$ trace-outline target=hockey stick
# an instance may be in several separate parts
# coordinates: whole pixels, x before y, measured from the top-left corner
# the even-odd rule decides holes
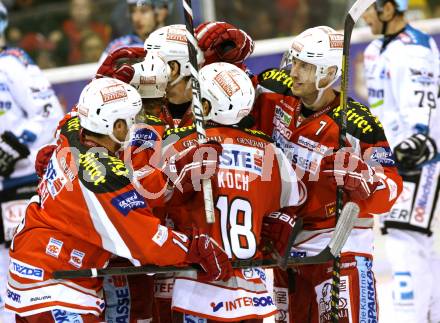
[[[194,35],[193,18],[193,14],[191,4],[191,0],[182,0],[184,11],[186,29],[187,29],[186,35],[189,54],[189,58],[191,65],[192,93],[192,108],[198,141],[200,143],[206,142],[206,135],[204,127],[204,120],[201,102],[201,93],[199,81],[197,55],[196,47],[197,45],[197,41]],[[211,181],[207,179],[202,180],[206,221],[209,223],[215,223],[212,187]]]
[[[341,118],[339,140],[339,149],[345,147],[347,127],[347,118],[346,114],[347,108],[347,96],[349,77],[349,58],[351,38],[354,26],[361,16],[376,0],[357,0],[352,6],[345,18],[344,27],[344,35],[342,61],[340,102],[341,110],[340,112]],[[338,309],[339,301],[340,269],[340,258],[338,253],[333,262],[331,297],[331,317],[333,323],[337,323],[339,319]],[[338,185],[336,195],[336,223],[339,223],[343,205],[343,187],[339,186]]]
[[[292,258],[288,261],[287,266],[303,265],[310,264],[320,264],[328,262],[338,256],[348,237],[354,226],[354,223],[359,213],[359,207],[354,203],[348,202],[344,207],[329,244],[318,254],[314,256],[299,258]],[[53,274],[53,278],[58,279],[92,278],[97,277],[101,277],[111,275],[127,275],[144,274],[167,273],[172,272],[202,270],[196,265],[185,267],[146,265],[145,265],[146,266],[132,267],[95,268],[78,270],[56,271]],[[277,261],[273,259],[251,260],[241,260],[232,262],[233,267],[239,269],[258,267],[271,268],[279,266]]]

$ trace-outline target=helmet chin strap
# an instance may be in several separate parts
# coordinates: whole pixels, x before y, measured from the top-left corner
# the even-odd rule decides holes
[[[382,23],[382,29],[381,34],[385,36],[387,31],[389,21],[390,22],[396,16],[397,12],[395,9],[393,15],[388,21],[383,20],[380,18],[380,14],[384,12],[382,11],[378,11],[376,7],[376,12],[378,20]]]
[[[175,80],[170,83],[170,86],[173,86],[182,80],[184,77],[183,75],[179,75]],[[188,83],[190,83],[189,81]]]
[[[129,140],[120,141],[120,140],[115,137],[113,130],[109,135],[109,136],[113,141],[121,146],[120,149],[122,148],[125,149],[127,144],[129,143]],[[128,129],[127,136],[129,136],[130,138],[131,129],[134,123],[133,121],[125,120]]]
[[[126,142],[127,141],[121,141],[115,137],[114,133],[113,132],[109,134],[109,137],[116,143],[120,145],[121,145],[122,148]]]
[[[313,106],[321,99],[324,92],[327,89],[335,83],[338,79],[339,78],[335,76],[333,80],[323,88],[319,87],[319,82],[323,79],[317,77],[315,82],[315,86],[318,91],[318,93],[317,97],[313,103],[309,106]]]

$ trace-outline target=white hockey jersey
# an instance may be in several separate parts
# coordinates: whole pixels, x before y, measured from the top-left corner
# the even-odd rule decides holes
[[[397,35],[375,40],[367,47],[364,53],[364,63],[369,102],[372,113],[376,115],[382,123],[391,148],[393,148],[405,139],[416,133],[425,133],[429,130],[429,136],[433,138],[440,148],[440,134],[438,104],[440,63],[438,47],[432,37],[406,24],[404,29]],[[390,212],[382,219],[386,228],[397,228],[422,232],[429,234],[438,192],[438,182],[440,171],[440,163],[435,162],[424,166],[418,176],[409,177],[404,174],[404,190]]]
[[[35,157],[40,147],[52,141],[55,130],[59,120],[63,118],[63,110],[49,82],[38,67],[24,51],[18,48],[6,48],[0,52],[0,134],[6,131],[11,131],[23,142],[27,144],[31,152],[27,159],[18,161],[14,171],[8,179],[0,178],[0,190],[13,187],[19,184],[25,184],[28,177],[35,173],[34,166]]]
[[[368,89],[369,105],[373,114],[377,116],[382,123],[391,148],[393,148],[403,140],[418,132],[424,132],[428,124],[430,110],[435,109],[438,104],[439,78],[440,65],[438,48],[433,38],[407,24],[404,30],[397,35],[383,48],[384,39],[378,39],[369,44],[364,53],[365,76]],[[433,110],[431,120],[435,117]],[[439,143],[440,138],[435,139]]]

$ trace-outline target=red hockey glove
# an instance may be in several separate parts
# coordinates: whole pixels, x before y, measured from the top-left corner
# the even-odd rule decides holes
[[[39,150],[36,156],[35,165],[35,169],[37,174],[39,178],[42,178],[46,172],[47,166],[52,155],[57,146],[55,145],[45,145]]]
[[[327,177],[338,186],[343,186],[344,190],[348,195],[349,199],[357,201],[368,199],[374,192],[379,185],[380,182],[373,169],[364,161],[356,155],[349,152],[338,152],[324,158],[321,163],[321,174]]]
[[[250,56],[254,49],[254,42],[248,34],[242,30],[226,22],[206,22],[198,26],[195,31],[199,46],[204,53],[205,61],[205,65],[216,62],[228,62],[244,69],[243,61]]]
[[[133,77],[135,72],[132,66],[126,63],[118,66],[117,61],[120,59],[137,59],[144,58],[146,54],[144,48],[140,47],[123,47],[114,51],[108,55],[102,64],[99,68],[95,76],[96,78],[109,77],[115,78],[129,84]]]
[[[233,270],[231,264],[228,259],[228,257],[224,250],[218,245],[216,241],[206,234],[194,229],[191,244],[186,259],[187,263],[199,263],[205,272],[198,274],[198,278],[205,281],[223,280],[226,281],[232,276]]]
[[[290,250],[297,235],[302,228],[302,219],[296,217],[296,215],[291,215],[281,212],[273,212],[263,218],[263,223],[262,227],[260,249],[262,249],[263,253],[269,253],[273,252],[275,257],[278,261],[278,265],[282,268],[285,268],[287,264],[287,259],[290,254]]]
[[[209,142],[204,144],[197,144],[186,149],[170,157],[168,161],[165,164],[162,170],[171,182],[182,191],[188,191],[190,190],[188,186],[191,185],[191,190],[200,190],[200,179],[208,179],[214,175],[218,167],[218,159],[222,151],[222,146],[217,142]]]

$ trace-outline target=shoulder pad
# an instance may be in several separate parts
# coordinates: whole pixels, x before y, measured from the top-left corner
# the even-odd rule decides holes
[[[165,122],[161,119],[152,115],[147,115],[149,114],[145,115],[144,114],[145,122],[146,124],[153,125],[165,125]]]
[[[413,28],[412,26],[408,25],[397,37],[403,44],[408,45],[417,45],[422,46],[428,48],[430,48],[430,36],[417,29]]]
[[[132,173],[125,166],[122,160],[114,156],[109,155],[106,149],[102,148],[88,148],[81,144],[79,132],[80,130],[80,122],[78,117],[72,117],[66,121],[61,128],[61,132],[67,139],[74,155],[78,169],[78,176],[83,185],[93,192],[100,193],[115,191],[120,189],[130,184],[130,180]]]
[[[188,126],[179,128],[172,128],[167,130],[164,135],[163,138],[164,139],[173,134],[177,135],[180,137],[178,138],[183,138],[195,132],[196,131],[195,126],[196,125],[192,125]]]
[[[256,122],[255,118],[251,115],[246,115],[248,116],[243,117],[238,124],[238,128],[250,128],[254,127],[254,126]]]
[[[73,137],[78,138],[78,134],[81,127],[80,125],[80,121],[78,116],[76,116],[61,122],[64,122],[60,129],[60,133],[65,136],[71,140],[70,137]]]
[[[292,95],[290,90],[293,82],[292,78],[287,71],[283,69],[272,68],[266,70],[262,72],[258,75],[258,84],[264,88],[275,93],[286,95]]]
[[[257,137],[260,138],[261,138],[269,142],[273,142],[272,138],[265,133],[259,130],[253,129],[251,129],[245,128],[241,130],[243,130],[247,133]]]
[[[97,193],[101,193],[117,191],[130,184],[130,180],[132,173],[119,158],[109,155],[105,149],[84,149],[81,147],[79,155],[77,159],[78,167],[78,176],[83,185],[93,192]]]
[[[386,139],[382,124],[377,117],[373,115],[368,107],[348,97],[346,116],[347,116],[347,133],[357,138],[366,143],[374,144],[378,141],[382,141]],[[336,121],[339,126],[340,123],[340,117],[341,105],[328,112],[330,117]]]
[[[23,49],[16,47],[7,47],[0,53],[0,57],[12,56],[13,57],[20,61],[23,65],[35,65],[34,61],[31,58]]]

